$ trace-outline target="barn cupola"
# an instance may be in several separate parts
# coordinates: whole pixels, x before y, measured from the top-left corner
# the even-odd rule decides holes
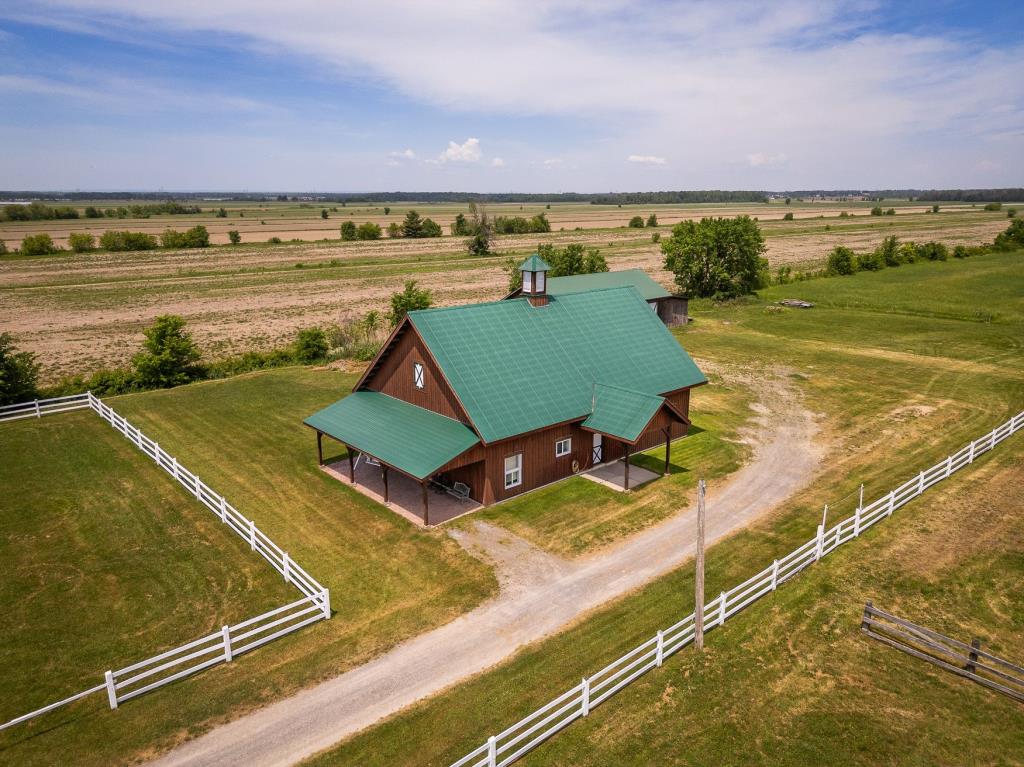
[[[522,279],[522,295],[527,298],[532,306],[544,306],[548,304],[547,287],[547,273],[551,267],[536,253],[528,258],[520,267]]]

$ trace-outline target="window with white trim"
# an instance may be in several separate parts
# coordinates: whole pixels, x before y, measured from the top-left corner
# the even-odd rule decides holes
[[[567,438],[556,441],[555,446],[555,457],[562,457],[571,454],[571,438]]]
[[[533,291],[532,283],[533,277],[533,273],[528,271],[522,272],[523,282],[522,288],[523,292],[528,293],[532,293]]]
[[[504,485],[505,489],[509,489],[518,486],[522,484],[522,454],[515,454],[504,459]]]
[[[413,366],[414,386],[419,389],[423,389],[425,385],[424,376],[424,369],[422,363],[415,362]]]
[[[537,272],[536,279],[536,292],[541,293],[545,292],[546,272],[542,271]]]

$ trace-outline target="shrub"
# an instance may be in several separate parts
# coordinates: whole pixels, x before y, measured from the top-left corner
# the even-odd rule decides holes
[[[914,263],[919,258],[919,250],[917,245],[912,242],[906,242],[901,244],[899,250],[899,259],[901,263]]]
[[[895,216],[896,214],[895,210],[894,208],[890,208],[885,211],[885,215],[890,216]]]
[[[16,350],[12,334],[0,332],[0,406],[19,403],[38,397],[37,383],[40,366],[31,352]]]
[[[352,317],[344,319],[340,324],[327,329],[329,344],[342,357],[366,361],[372,359],[379,350],[387,336],[387,328],[382,315],[376,311],[371,311],[361,318]]]
[[[238,245],[241,241],[241,236],[239,230],[229,230],[228,232],[229,240],[232,245]]]
[[[328,219],[329,217],[329,213],[328,213],[327,209],[322,209],[320,214],[322,219]]]
[[[855,256],[852,250],[843,246],[835,246],[828,256],[826,270],[829,275],[852,275],[855,271]]]
[[[0,255],[7,255],[8,251],[5,241],[2,239],[0,239]]]
[[[791,267],[787,266],[780,266],[777,271],[776,280],[777,284],[782,285],[788,284],[792,281],[791,274]]]
[[[937,204],[933,204],[931,211],[933,214],[937,214],[940,210],[940,206]]]
[[[68,238],[68,244],[72,251],[79,253],[93,250],[95,247],[95,239],[93,235],[86,233],[77,233],[71,232]]]
[[[879,216],[883,215],[882,207],[876,206],[871,209],[870,214],[873,216]]]
[[[971,254],[967,247],[963,245],[958,245],[953,248],[952,253],[953,257],[959,259],[967,258]]]
[[[651,228],[658,227],[658,222],[656,214],[652,212],[649,216],[646,222],[646,226]]]
[[[793,214],[790,210],[789,212],[784,213],[783,220],[790,221],[794,220],[794,218]]]
[[[948,249],[943,243],[929,242],[918,247],[918,254],[921,259],[932,261],[945,261],[948,257]]]
[[[104,213],[99,209],[94,206],[87,206],[84,211],[85,218],[100,218],[104,217]]]
[[[705,218],[698,222],[685,221],[673,227],[671,238],[661,243],[666,268],[675,274],[675,282],[685,297],[731,298],[750,293],[767,282],[767,262],[763,257],[766,248],[758,224],[746,215],[733,218]]]
[[[884,266],[889,267],[899,266],[901,262],[899,247],[899,242],[897,236],[890,236],[885,238],[875,251],[875,254]]]
[[[400,238],[404,235],[402,229],[397,222],[393,222],[388,225],[387,232],[389,238]]]
[[[443,233],[441,226],[429,218],[424,218],[422,224],[422,232],[421,236],[427,238],[441,237]]]
[[[844,210],[840,212],[838,217],[841,218],[845,218],[850,217],[850,213]]]
[[[469,222],[465,215],[461,212],[456,215],[454,222],[450,226],[451,233],[455,236],[464,236],[470,234],[470,227]]]
[[[162,246],[166,248],[201,248],[208,247],[210,243],[209,234],[205,226],[198,225],[183,232],[170,229],[165,230],[160,238]]]
[[[656,232],[651,235],[651,239],[652,243],[656,243],[660,242],[661,237],[661,233]]]
[[[220,207],[217,212],[216,215],[217,218],[226,218],[228,214],[227,213],[226,209],[224,207]]]
[[[541,213],[529,219],[520,216],[510,217],[499,216],[495,218],[493,223],[494,231],[499,234],[511,234],[542,233],[551,231],[550,223],[545,214]],[[641,228],[643,224],[642,218],[640,224]]]
[[[391,208],[386,206],[383,209],[385,215],[389,215],[391,210]]]
[[[391,311],[390,318],[392,326],[397,326],[409,311],[419,310],[429,308],[433,302],[430,292],[425,289],[419,289],[415,280],[410,280],[405,282],[403,291],[394,293],[390,298]]]
[[[165,388],[187,383],[202,377],[202,370],[198,363],[200,353],[191,336],[186,332],[184,319],[175,315],[158,316],[153,325],[145,331],[144,347],[132,360],[138,384],[144,388]]]
[[[328,351],[328,342],[325,332],[318,326],[299,330],[295,341],[293,354],[296,361],[306,364],[322,361],[326,358]]]
[[[858,256],[856,260],[856,267],[858,271],[878,271],[885,268],[885,263],[880,253],[877,250],[870,253],[865,253]]]
[[[49,234],[42,233],[38,234],[25,236],[21,244],[20,250],[23,255],[33,256],[53,254],[59,251],[54,244]]]
[[[267,242],[270,244],[281,244],[282,242],[281,238],[277,236],[272,236],[274,237],[269,238]]]
[[[998,211],[1002,209],[1002,202],[991,202],[986,204],[985,204],[983,209],[986,211]]]
[[[415,210],[409,210],[402,224],[402,236],[409,238],[418,238],[423,237],[423,220]]]
[[[1006,230],[998,235],[995,239],[993,247],[998,250],[1007,250],[1015,248],[1024,247],[1024,219],[1018,218],[1014,218]]]
[[[100,237],[99,244],[102,249],[116,252],[121,251],[149,250],[157,247],[157,241],[154,236],[140,232],[118,231],[107,231]]]
[[[1013,218],[1016,216],[1017,210],[1013,208],[1009,208],[1006,212],[1007,218]]]
[[[639,215],[631,218],[628,223],[628,227],[633,228],[644,228],[644,219]]]
[[[382,234],[382,229],[378,224],[371,222],[367,222],[357,227],[356,236],[358,240],[376,240],[381,238]]]
[[[340,236],[343,241],[351,241],[356,239],[357,235],[357,225],[352,221],[344,221],[340,228]]]

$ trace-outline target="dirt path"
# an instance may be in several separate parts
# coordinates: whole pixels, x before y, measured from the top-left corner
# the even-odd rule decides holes
[[[498,597],[448,624],[410,640],[369,663],[221,727],[174,750],[154,763],[162,767],[190,765],[291,765],[416,702],[505,660],[521,647],[560,630],[595,608],[622,596],[677,567],[692,556],[696,522],[692,509],[682,508],[678,514],[616,546],[573,561],[562,560],[497,527],[480,522],[469,532],[451,531],[464,547],[494,563],[502,588]],[[761,385],[756,422],[749,437],[754,447],[754,458],[722,487],[709,489],[708,542],[718,541],[778,505],[809,481],[818,466],[822,450],[814,441],[817,430],[813,415],[804,408],[783,375]]]

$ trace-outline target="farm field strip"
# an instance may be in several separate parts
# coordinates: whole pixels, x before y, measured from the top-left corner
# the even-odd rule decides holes
[[[330,593],[250,520],[240,514],[224,497],[211,489],[197,476],[180,465],[177,459],[89,391],[85,394],[0,407],[0,422],[43,417],[88,407],[151,459],[234,532],[248,542],[251,549],[262,557],[303,595],[301,599],[231,625],[224,625],[221,630],[116,670],[106,670],[102,684],[18,717],[0,725],[0,731],[102,690],[106,691],[110,708],[115,709],[121,703],[235,657],[320,620],[331,618]]]

